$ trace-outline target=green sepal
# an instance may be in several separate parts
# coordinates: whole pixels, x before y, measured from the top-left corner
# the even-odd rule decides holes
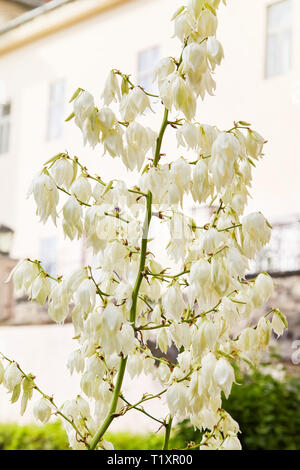
[[[21,385],[20,383],[15,386],[12,394],[11,401],[12,404],[16,402],[19,398],[21,390]]]
[[[124,95],[129,93],[129,86],[128,81],[127,79],[123,77],[121,84],[121,92],[123,97]]]
[[[238,121],[238,125],[239,123],[240,125],[248,127],[251,126],[251,123],[249,123],[245,121]]]
[[[68,122],[72,120],[75,116],[74,112],[72,112],[65,120],[65,122]]]
[[[171,21],[175,20],[185,9],[185,6],[182,6],[178,8],[173,15],[171,19]]]
[[[44,166],[49,165],[51,163],[53,163],[58,159],[65,153],[62,152],[58,154],[53,157],[46,162],[45,161]]]
[[[252,159],[249,157],[248,156],[248,160],[251,165],[256,168],[256,166]]]
[[[82,91],[85,91],[81,88],[78,88],[73,95],[70,100],[69,103],[72,103],[79,95]]]

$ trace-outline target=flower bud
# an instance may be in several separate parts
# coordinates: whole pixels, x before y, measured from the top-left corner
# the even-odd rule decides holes
[[[13,362],[8,365],[4,373],[4,378],[3,383],[6,388],[12,393],[16,386],[20,385],[23,378],[23,374],[21,372],[18,368],[16,363]]]
[[[36,300],[40,305],[44,305],[45,302],[51,291],[51,282],[49,278],[44,276],[43,274],[40,274],[34,281],[31,287],[30,294],[31,298]]]
[[[258,251],[265,245],[270,241],[271,235],[271,230],[264,216],[260,213],[253,213],[246,216],[242,219],[242,236],[243,234],[242,247],[244,252],[247,257],[253,258]]]
[[[170,345],[170,340],[166,328],[161,328],[157,336],[157,339],[156,343],[159,348],[162,352],[166,354]]]
[[[242,450],[241,444],[237,436],[231,435],[233,436],[229,435],[230,436],[227,436],[220,448],[220,450]]]
[[[112,304],[110,304],[104,309],[103,314],[103,321],[106,328],[112,332],[116,332],[120,327],[123,320],[122,312],[121,312],[120,308],[119,308]]]
[[[57,213],[56,209],[59,201],[59,194],[56,185],[55,181],[49,175],[44,172],[37,175],[33,180],[31,184],[28,192],[28,196],[33,195],[37,206],[37,213],[39,216],[42,223],[46,223],[50,216],[55,224],[56,224]]]
[[[84,368],[84,358],[80,350],[78,350],[71,353],[68,359],[67,366],[72,376],[73,373],[75,369],[77,373],[83,372]]]
[[[121,352],[122,352],[124,357],[127,357],[128,355],[133,353],[135,348],[135,339],[134,330],[130,324],[131,323],[125,322],[122,326],[121,330],[118,336],[118,340],[120,351]]]
[[[73,180],[74,176],[74,170],[73,166],[69,160],[65,157],[62,157],[56,160],[51,168],[51,173],[57,185],[60,186],[64,187],[68,189],[70,186]]]
[[[75,293],[75,302],[84,313],[88,313],[89,312],[94,308],[96,301],[96,287],[94,283],[91,279],[85,279],[79,286]]]
[[[213,71],[215,69],[216,65],[220,65],[222,60],[224,56],[224,53],[223,48],[221,44],[218,40],[213,37],[209,37],[206,42],[206,46],[207,56],[210,62]]]
[[[138,376],[142,373],[143,367],[143,362],[144,360],[142,356],[143,355],[138,352],[128,357],[127,367],[130,378],[132,379],[137,376]]]
[[[273,315],[272,322],[271,324],[272,328],[277,335],[277,337],[281,336],[286,328],[288,327],[287,319],[286,318],[279,310],[275,310]]]
[[[190,71],[193,72],[200,69],[203,71],[205,70],[205,65],[207,68],[207,62],[205,62],[206,56],[206,49],[203,44],[191,43],[184,49],[183,56],[183,69],[188,72]]]
[[[150,102],[148,97],[144,91],[140,87],[136,87],[132,90],[130,90],[128,94],[123,95],[120,105],[120,110],[122,117],[125,121],[130,122],[134,121],[138,115],[143,114],[147,108],[151,109]]]
[[[249,129],[247,134],[246,141],[246,146],[247,152],[252,158],[257,159],[262,155],[263,148],[265,141],[265,139],[258,133],[254,131]]]
[[[185,385],[181,382],[176,382],[170,386],[166,394],[166,396],[168,407],[172,415],[177,415],[181,416],[185,414],[186,408],[188,401],[188,391]]]
[[[9,282],[12,277],[15,287],[18,292],[23,290],[28,291],[28,290],[36,278],[39,274],[39,268],[37,264],[26,260],[22,260],[24,261],[19,262],[11,272],[6,282]]]
[[[82,127],[85,120],[89,115],[92,111],[94,107],[94,99],[92,95],[88,92],[83,90],[77,97],[74,101],[74,109],[75,121],[79,128],[83,128]]]
[[[272,279],[269,275],[263,274],[261,274],[256,278],[252,292],[252,299],[251,299],[255,307],[255,308],[259,307],[265,302],[273,295],[274,291],[274,283]]]
[[[92,195],[92,191],[91,186],[88,180],[88,178],[83,175],[81,175],[78,179],[74,181],[70,189],[71,193],[75,195],[77,199],[81,201],[81,202],[88,203]]]
[[[182,111],[188,120],[191,120],[195,116],[196,108],[196,99],[194,94],[191,89],[187,83],[182,77],[178,75],[175,79],[172,84],[172,104],[178,111]]]
[[[121,99],[120,89],[117,77],[113,70],[111,70],[107,78],[102,96],[103,101],[106,106],[109,106],[113,101],[117,102],[116,101]]]
[[[48,310],[48,314],[52,320],[58,323],[62,322],[66,319],[70,312],[69,306],[71,299],[72,294],[69,290],[66,281],[62,281],[55,285],[49,296]]]
[[[226,359],[222,358],[217,361],[217,363],[214,372],[214,379],[217,385],[223,390],[226,397],[227,398],[228,398],[232,387],[232,385],[235,379],[234,371],[231,365]]]
[[[179,38],[182,42],[190,35],[193,29],[192,18],[190,14],[187,10],[183,10],[182,12],[177,15],[174,19],[174,35]]]
[[[171,74],[175,72],[176,68],[174,62],[170,57],[166,57],[166,58],[161,59],[155,67],[153,75],[154,76],[154,80],[157,80],[160,86],[165,79]]]
[[[176,283],[174,285],[168,288],[162,299],[162,303],[163,309],[167,318],[170,318],[175,320],[179,320],[184,313],[185,305],[180,287]]]
[[[37,420],[42,422],[44,424],[48,422],[51,416],[51,407],[47,399],[43,397],[38,401],[35,404],[33,408],[33,412],[34,416]]]

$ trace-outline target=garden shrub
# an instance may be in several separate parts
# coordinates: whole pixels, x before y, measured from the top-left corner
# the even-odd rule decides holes
[[[270,375],[264,375],[260,373],[255,373],[252,377],[246,376],[242,381],[243,386],[235,384],[233,387],[232,393],[228,400],[223,400],[223,406],[239,424],[242,432],[240,439],[244,450],[300,450],[300,377],[289,378],[286,382],[283,383],[276,380]],[[199,442],[201,435],[199,431],[195,431],[186,421],[179,425],[177,437],[182,440]]]

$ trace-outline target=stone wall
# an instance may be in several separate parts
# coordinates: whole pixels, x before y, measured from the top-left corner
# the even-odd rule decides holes
[[[272,275],[276,285],[275,294],[263,309],[254,313],[251,323],[255,324],[256,319],[274,307],[279,309],[287,316],[289,327],[279,342],[274,343],[287,362],[290,362],[293,351],[292,346],[296,340],[300,341],[300,270],[299,272],[281,273],[276,273]],[[4,284],[0,282],[0,323],[6,325],[36,325],[51,324],[52,322],[47,313],[47,305],[41,307],[36,301],[29,301],[24,297],[16,299],[13,298],[13,292],[12,283]],[[7,277],[12,265],[13,261],[6,261],[4,271],[1,276],[2,280]],[[0,260],[0,269],[1,267],[1,258]],[[66,322],[70,321],[69,317]]]

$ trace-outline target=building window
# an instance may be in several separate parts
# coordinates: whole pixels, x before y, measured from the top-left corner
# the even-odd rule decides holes
[[[48,237],[46,238],[42,238],[40,241],[39,257],[41,261],[42,265],[46,272],[52,276],[56,276],[57,266],[57,237]]]
[[[153,74],[154,68],[159,58],[159,47],[157,46],[155,47],[149,48],[139,52],[138,57],[138,74],[137,78],[138,80],[138,84],[144,88],[147,92],[155,94],[157,93],[157,88],[155,83],[153,83]]]
[[[300,270],[300,221],[296,220],[290,222],[273,224],[272,238],[269,244],[263,248],[251,265],[251,272],[256,273],[266,271],[273,273],[291,272]]]
[[[11,106],[11,105],[12,104],[8,103],[6,104],[0,104],[0,154],[4,154],[8,152],[9,151],[10,129]]]
[[[287,73],[291,69],[292,63],[292,15],[292,0],[282,0],[269,6],[267,13],[267,40],[266,63],[266,76],[271,77]]]
[[[65,80],[58,80],[50,85],[49,107],[48,124],[48,132],[47,134],[48,140],[54,140],[62,137],[63,133],[63,129],[65,116]]]

